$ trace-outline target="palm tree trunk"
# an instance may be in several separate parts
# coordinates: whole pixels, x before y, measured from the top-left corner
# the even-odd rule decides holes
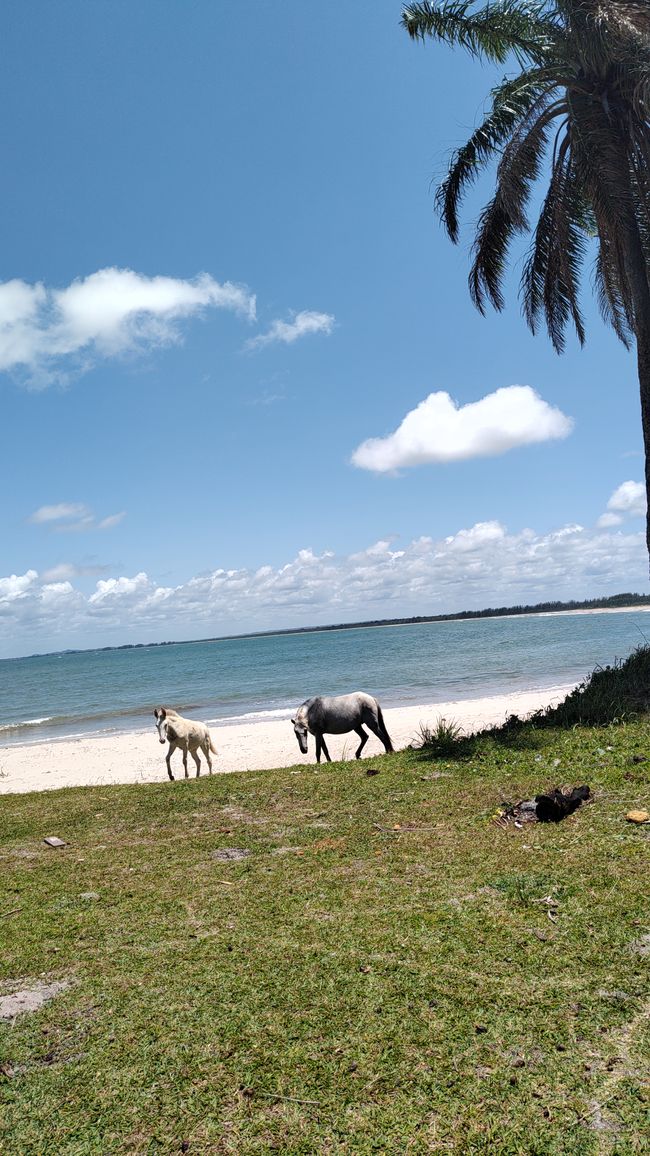
[[[637,321],[636,329],[638,374],[640,390],[641,413],[645,455],[645,479],[646,495],[648,502],[648,511],[646,515],[646,542],[650,559],[650,299],[647,314],[642,324]]]
[[[635,333],[637,348],[637,360],[645,460],[645,483],[647,503],[646,524],[646,543],[650,559],[650,288],[648,278],[648,269],[639,231],[635,219],[633,227],[628,227],[626,251],[628,274],[632,291],[634,306]]]

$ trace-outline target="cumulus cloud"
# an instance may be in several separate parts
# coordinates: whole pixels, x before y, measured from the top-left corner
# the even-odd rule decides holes
[[[72,584],[77,572],[63,565],[40,575],[34,570],[0,579],[0,650],[12,653],[46,649],[69,645],[197,637],[259,629],[398,616],[441,613],[558,598],[593,597],[646,586],[647,558],[643,532],[590,530],[571,523],[543,536],[528,528],[513,533],[497,521],[485,521],[440,539],[424,536],[398,547],[385,538],[345,557],[304,548],[283,565],[244,569],[219,568],[175,586],[160,585],[147,572],[98,579],[93,590],[86,594]]]
[[[92,511],[82,503],[58,503],[58,504],[42,506],[29,516],[28,522],[39,525],[46,524],[58,532],[81,532],[91,530],[105,530],[113,528],[121,522],[127,514],[124,510],[98,520]]]
[[[331,334],[335,323],[335,317],[330,314],[313,311],[302,311],[293,315],[292,320],[288,322],[278,319],[274,320],[267,331],[249,340],[246,344],[246,349],[254,349],[274,343],[292,344],[299,339],[308,335],[321,333],[327,335]]]
[[[163,276],[148,277],[128,269],[105,268],[60,289],[14,280],[0,284],[0,371],[23,371],[33,384],[45,384],[73,368],[81,368],[99,359],[150,348],[178,340],[180,321],[210,308],[231,310],[251,320],[255,319],[255,298],[246,287],[228,282],[220,283],[205,273],[190,281]]]
[[[352,454],[352,463],[358,467],[378,472],[386,472],[429,463],[443,463],[484,456],[497,456],[517,447],[568,436],[573,427],[573,421],[558,409],[549,405],[531,387],[515,385],[501,388],[474,403],[458,406],[446,391],[432,393],[403,419],[399,427],[387,437],[366,439]]]
[[[645,517],[647,507],[646,492],[644,484],[633,481],[626,481],[615,490],[608,501],[606,510],[600,517],[597,524],[600,528],[610,528],[621,524],[626,518],[637,517]]]

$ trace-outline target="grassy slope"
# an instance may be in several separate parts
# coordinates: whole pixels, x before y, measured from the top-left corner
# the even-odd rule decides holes
[[[77,789],[2,799],[1,995],[26,977],[73,977],[74,986],[37,1012],[0,1027],[0,1092],[4,1118],[0,1151],[10,1153],[196,1152],[201,1153],[423,1153],[427,1152],[584,1153],[647,1151],[648,963],[630,944],[650,930],[647,896],[648,829],[625,824],[625,810],[650,802],[648,764],[632,763],[634,752],[650,752],[650,722],[571,731],[533,730],[477,740],[466,759],[433,762],[412,751],[372,760],[380,775],[367,777],[369,761],[145,786]],[[591,784],[597,799],[559,826],[502,831],[489,821],[500,800],[523,798],[558,782]],[[219,847],[245,847],[253,853],[241,862],[221,863],[211,855]],[[40,840],[51,833],[69,841],[64,851],[49,850]]]

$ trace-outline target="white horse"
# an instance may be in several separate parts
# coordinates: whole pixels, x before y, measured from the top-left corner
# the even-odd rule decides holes
[[[210,774],[212,774],[212,762],[209,755],[218,753],[206,724],[185,718],[170,708],[155,707],[154,714],[160,743],[170,742],[166,756],[166,762],[169,779],[174,780],[171,767],[171,756],[176,749],[182,749],[184,773],[186,779],[188,778],[187,755],[190,753],[196,765],[196,777],[200,775],[200,759],[198,751],[202,750],[205,756]]]
[[[331,760],[324,738],[324,734],[342,734],[353,731],[362,739],[354,757],[358,759],[369,737],[363,727],[363,723],[381,740],[387,753],[394,750],[385,725],[381,709],[376,699],[365,692],[355,692],[347,695],[332,697],[315,697],[307,700],[297,709],[295,718],[291,720],[301,753],[307,754],[308,748],[307,736],[309,732],[315,736],[316,758],[320,764],[321,748],[327,760]]]

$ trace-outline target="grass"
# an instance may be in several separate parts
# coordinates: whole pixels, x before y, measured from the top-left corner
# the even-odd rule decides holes
[[[464,735],[463,728],[453,720],[448,720],[440,715],[433,725],[421,721],[415,738],[414,745],[432,757],[444,758],[454,754],[460,741]]]
[[[0,996],[36,980],[71,980],[70,988],[37,1011],[0,1026],[0,1152],[12,1154],[203,1153],[369,1155],[379,1153],[621,1154],[648,1151],[649,962],[633,947],[650,929],[647,895],[648,829],[625,823],[625,812],[649,803],[648,764],[634,760],[650,753],[650,722],[643,718],[619,726],[565,730],[532,727],[482,736],[455,757],[434,761],[426,750],[400,752],[377,759],[141,786],[84,788],[2,798]],[[591,785],[596,799],[561,824],[502,830],[491,821],[497,807],[561,782]],[[213,853],[228,846],[252,852],[240,861],[222,862]],[[49,850],[41,840],[54,833],[67,841],[64,850]]]

